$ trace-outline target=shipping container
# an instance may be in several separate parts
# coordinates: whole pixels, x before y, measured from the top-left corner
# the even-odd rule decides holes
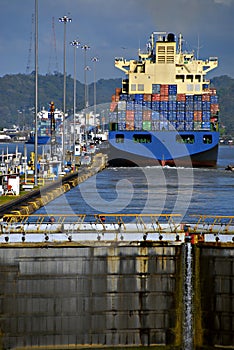
[[[149,121],[143,121],[142,126],[143,130],[145,130],[150,131],[151,129],[151,122]]]
[[[143,94],[135,94],[135,101],[143,101]]]
[[[201,122],[202,120],[202,111],[196,111],[198,110],[194,111],[194,122]]]
[[[176,125],[177,132],[178,131],[184,131],[185,129],[185,123],[182,121],[178,121]]]
[[[209,122],[211,117],[211,115],[210,111],[203,111],[202,114],[202,121],[207,122]]]
[[[186,95],[182,93],[178,93],[180,94],[177,94],[177,101],[184,101],[185,103],[186,99]]]
[[[168,91],[169,95],[176,95],[177,93],[177,85],[173,84],[168,86]]]
[[[192,111],[186,111],[185,114],[185,121],[192,122],[194,119],[194,112]]]
[[[160,122],[158,121],[153,121],[152,119],[151,126],[151,130],[154,131],[159,131],[160,129]]]
[[[152,84],[152,94],[160,94],[160,84]]]
[[[160,101],[160,111],[168,111],[169,103],[168,101]]]
[[[143,121],[150,121],[151,119],[151,111],[143,111]]]
[[[211,124],[210,122],[202,122],[202,129],[210,130]]]
[[[118,108],[117,108],[118,106],[118,102],[111,102],[110,107],[110,111],[112,112],[116,111],[117,113]]]
[[[169,101],[169,96],[165,94],[161,95],[160,96],[160,101]]]
[[[201,130],[201,122],[194,122],[194,130]]]
[[[152,94],[152,101],[160,101],[160,94]]]
[[[126,130],[132,130],[133,132],[134,128],[134,121],[126,121]]]
[[[181,111],[179,112],[185,111],[185,102],[183,101],[177,101],[177,111]]]
[[[144,94],[143,96],[143,100],[146,101],[152,102],[151,101],[151,94]]]
[[[118,122],[118,130],[120,130],[124,131],[126,128],[126,123],[124,122]]]
[[[177,111],[176,121],[177,120],[179,122],[183,122],[185,119],[185,112],[181,111]]]
[[[151,107],[153,111],[160,111],[160,101],[152,101],[152,103]]]
[[[169,101],[168,103],[168,107],[169,111],[173,110],[171,111],[176,111],[177,107],[177,102],[175,101]]]
[[[160,131],[167,130],[169,130],[169,122],[167,121],[160,121]]]
[[[211,105],[210,101],[202,101],[202,110],[205,111],[209,111],[211,107]]]
[[[160,119],[161,121],[168,120],[168,111],[162,110],[164,111],[160,111]]]
[[[158,111],[152,111],[151,115],[152,121],[155,120],[159,120],[160,118],[160,112]]]
[[[121,100],[116,104],[118,105],[118,109],[119,111],[122,110],[124,110],[122,111],[126,110],[126,101],[122,100]]]
[[[185,130],[188,131],[192,131],[194,127],[194,123],[192,122],[190,122],[186,121],[185,124]]]
[[[176,121],[177,116],[177,112],[174,110],[169,110],[168,113],[168,120],[171,121]]]
[[[117,122],[118,119],[117,112],[110,112],[109,115],[109,122]]]
[[[210,101],[210,94],[206,94],[208,93],[202,95],[202,101]]]

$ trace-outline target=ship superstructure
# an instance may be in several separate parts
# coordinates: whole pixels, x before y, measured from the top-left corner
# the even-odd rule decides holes
[[[130,60],[128,61],[122,58],[115,58],[115,67],[122,70],[126,74],[128,75],[128,79],[123,81],[122,92],[130,94],[153,94],[158,92],[157,87],[158,84],[177,84],[177,93],[192,94],[206,93],[207,86],[210,82],[205,79],[206,74],[218,66],[218,61],[217,57],[211,57],[206,60],[196,59],[193,53],[183,52],[182,47],[183,39],[181,33],[179,36],[178,47],[175,39],[175,35],[171,33],[167,35],[163,32],[153,32],[147,46],[147,52],[143,53],[139,50],[139,56],[138,60]],[[155,37],[157,34],[157,39],[155,42]]]

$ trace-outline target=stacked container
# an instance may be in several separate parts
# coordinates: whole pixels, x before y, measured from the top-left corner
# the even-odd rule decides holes
[[[154,84],[152,88],[153,94],[122,94],[120,89],[116,89],[116,93],[112,97],[112,101],[110,107],[110,123],[112,123],[111,130],[139,130],[156,131],[173,130],[182,131],[205,130],[214,130],[217,124],[219,111],[218,100],[215,89],[208,89],[202,94],[191,94],[177,93],[177,85],[158,84]]]

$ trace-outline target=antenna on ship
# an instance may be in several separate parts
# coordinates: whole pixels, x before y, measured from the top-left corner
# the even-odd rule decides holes
[[[204,46],[200,46],[200,37],[198,33],[197,47],[197,59],[199,59],[200,51],[200,49]]]
[[[182,52],[182,49],[183,37],[181,33],[179,33],[178,49],[179,54],[183,53]]]

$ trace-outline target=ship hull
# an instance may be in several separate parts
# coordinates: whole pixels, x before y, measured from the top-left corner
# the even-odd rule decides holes
[[[181,132],[179,133],[175,131],[142,133],[142,132],[125,132],[110,132],[109,141],[108,164],[111,166],[153,166],[162,165],[190,167],[215,167],[217,164],[219,137],[219,132]],[[151,135],[151,142],[143,144],[136,144],[131,138],[136,137],[137,133],[143,136]],[[192,144],[185,144],[177,141],[181,138],[179,137],[189,136],[194,138],[195,142]],[[118,135],[123,135],[125,141],[121,143],[115,142]],[[209,136],[210,143],[204,143],[208,136]]]
[[[50,137],[48,136],[38,136],[38,145],[45,145],[50,142]],[[31,136],[26,143],[30,144],[34,144],[35,142],[35,137],[33,136]]]

